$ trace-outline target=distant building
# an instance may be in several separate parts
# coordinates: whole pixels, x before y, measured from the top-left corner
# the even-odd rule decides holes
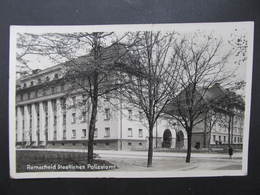
[[[194,126],[192,136],[192,147],[202,147],[206,148],[211,147],[225,147],[229,144],[236,148],[241,148],[243,141],[244,112],[244,101],[242,97],[220,86],[221,85],[217,83],[205,91],[202,89],[198,89],[197,92],[199,94],[203,97],[203,103],[208,105],[209,109],[207,113],[203,113],[202,116],[197,120],[203,119],[200,123]]]

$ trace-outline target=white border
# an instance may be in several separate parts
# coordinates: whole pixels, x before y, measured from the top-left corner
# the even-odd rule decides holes
[[[254,22],[226,22],[224,23],[210,23],[168,24],[148,24],[126,25],[96,25],[86,26],[82,25],[72,26],[10,26],[10,46],[9,57],[10,61],[9,66],[9,142],[10,176],[13,178],[21,179],[26,178],[147,178],[184,177],[206,177],[229,176],[243,176],[247,175],[248,163],[248,150],[249,136],[250,118],[251,96],[253,61],[253,46]],[[45,33],[48,32],[58,32],[62,33],[69,32],[96,31],[114,31],[118,32],[122,31],[163,30],[168,30],[170,31],[175,30],[181,32],[187,32],[200,29],[213,31],[211,30],[227,29],[236,27],[237,26],[245,28],[248,33],[248,54],[246,79],[247,83],[246,88],[246,102],[243,138],[242,170],[234,170],[190,171],[148,171],[136,172],[125,172],[119,171],[107,172],[103,171],[93,172],[48,172],[16,173],[16,167],[15,138],[15,104],[16,68],[16,36],[17,32]]]

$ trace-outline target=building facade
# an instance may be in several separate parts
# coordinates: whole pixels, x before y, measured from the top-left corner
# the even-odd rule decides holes
[[[204,96],[205,102],[212,102],[212,100],[218,100],[217,108],[213,105],[208,112],[203,115],[203,120],[198,124],[194,127],[193,131],[192,140],[192,144],[194,147],[199,145],[199,146],[208,148],[209,147],[227,147],[229,144],[236,148],[242,148],[243,139],[244,117],[244,102],[242,98],[238,95],[225,89],[218,84],[212,85],[212,87],[208,89]]]
[[[87,148],[89,122],[90,120],[90,103],[86,94],[82,91],[76,90],[68,94],[67,92],[70,87],[70,83],[64,81],[63,76],[63,72],[64,66],[62,64],[43,70],[36,70],[31,74],[17,79],[16,92],[16,143],[17,147],[36,147],[59,148]],[[145,122],[146,121],[142,112],[124,103],[117,99],[112,99],[107,97],[99,100],[98,112],[94,137],[94,148],[99,149],[130,150],[144,150],[148,148],[148,128]],[[243,137],[243,129],[244,113],[243,108],[236,106],[232,106],[232,115],[230,123],[228,122],[229,118],[226,112],[220,110],[216,116],[211,115],[210,120],[219,117],[210,128],[209,121],[209,117],[204,120],[193,128],[192,143],[192,147],[199,148],[212,146],[219,147],[225,146],[231,139],[231,144],[236,145],[242,145]],[[181,127],[179,123],[165,117],[159,119],[154,128],[154,139],[153,143],[155,148],[163,148],[186,149],[187,145],[187,135],[185,130]],[[208,97],[215,98],[218,93],[223,93],[225,90],[219,86],[213,86],[208,92]]]
[[[22,77],[17,80],[16,91],[16,143],[17,147],[28,147],[67,148],[87,148],[89,122],[90,118],[90,103],[85,93],[77,89],[69,95],[66,91],[71,87],[63,80],[63,65],[59,65],[43,70],[35,70],[32,74]],[[117,100],[108,97],[99,100],[98,112],[94,137],[94,148],[99,149],[130,150],[145,150],[148,146],[148,129],[142,112]],[[175,123],[174,125],[165,119],[159,119],[154,128],[154,147],[161,148],[161,147],[174,148],[186,148],[187,144],[187,137],[184,129]]]

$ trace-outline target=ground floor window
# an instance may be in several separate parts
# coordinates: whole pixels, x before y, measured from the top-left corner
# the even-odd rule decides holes
[[[76,130],[74,128],[72,131],[72,138],[76,138]]]
[[[66,140],[66,130],[63,130],[63,139]]]
[[[132,137],[133,135],[132,128],[128,128],[128,137]]]
[[[107,127],[105,129],[105,137],[110,137],[110,129],[111,128]]]
[[[82,138],[85,138],[87,134],[86,129],[82,129]]]
[[[143,130],[141,129],[139,129],[139,137],[143,137]]]

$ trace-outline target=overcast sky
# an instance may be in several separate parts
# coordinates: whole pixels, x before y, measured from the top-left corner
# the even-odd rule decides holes
[[[226,41],[232,39],[231,34],[234,33],[238,35],[243,34],[247,37],[245,38],[248,39],[250,34],[249,30],[245,24],[241,23],[217,23],[201,24],[195,23],[197,24],[178,24],[156,25],[124,25],[94,26],[75,26],[71,27],[57,26],[48,27],[44,26],[37,26],[22,28],[18,28],[18,32],[23,33],[25,32],[37,34],[45,33],[58,32],[87,32],[100,31],[102,28],[102,31],[113,31],[120,35],[121,34],[127,31],[147,30],[151,30],[172,31],[179,32],[180,34],[184,34],[196,32],[201,31],[201,32],[212,33],[218,37],[223,39],[224,43],[223,52],[230,49],[232,47]],[[48,57],[44,57],[37,55],[31,55],[26,57],[26,58],[31,69],[44,69],[52,66],[56,64],[48,59]],[[237,80],[246,80],[247,65],[247,61],[239,66],[235,65],[234,62],[236,60],[235,57],[231,57],[228,64],[228,69],[237,69]],[[251,56],[252,54],[247,53]]]

